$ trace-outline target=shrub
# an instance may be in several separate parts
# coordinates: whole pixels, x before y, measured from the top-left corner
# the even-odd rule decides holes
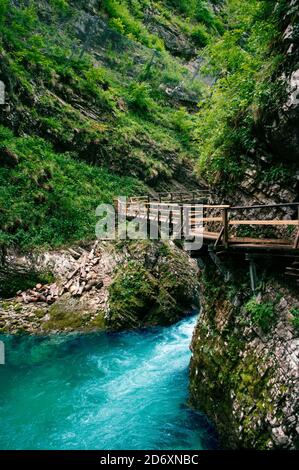
[[[253,323],[259,326],[263,331],[263,332],[267,333],[271,327],[275,318],[275,311],[274,306],[272,302],[258,303],[255,298],[250,299],[245,306],[246,311],[250,314],[252,319]]]
[[[201,25],[197,25],[193,30],[191,34],[191,36],[196,45],[200,47],[204,47],[207,45],[209,38],[205,27]]]
[[[129,88],[128,103],[132,109],[140,113],[144,113],[154,108],[154,102],[151,98],[151,88],[147,83],[143,82],[144,83],[133,83]]]
[[[40,138],[34,137],[16,137],[4,127],[0,126],[0,139],[5,147],[15,153],[18,157],[19,163],[13,168],[0,167],[0,234],[6,234],[0,237],[0,246],[14,244],[27,249],[37,245],[48,246],[57,246],[83,239],[93,239],[96,222],[95,210],[98,204],[112,202],[114,195],[136,192],[139,184],[134,178],[118,176],[104,168],[93,166],[75,159],[69,154],[60,154],[55,152],[49,143]]]

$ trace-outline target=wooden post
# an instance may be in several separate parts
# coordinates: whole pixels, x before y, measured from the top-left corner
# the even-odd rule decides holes
[[[297,249],[299,244],[299,226],[298,229],[294,244],[294,249]],[[299,206],[297,210],[298,212],[297,218],[298,220],[298,226],[299,224]]]
[[[158,238],[161,238],[161,234],[160,219],[160,213],[159,206],[158,204],[157,211],[157,215],[158,231]]]
[[[113,203],[115,211],[115,226],[116,232],[118,229],[118,224],[119,220],[118,216],[118,212],[119,206],[118,208],[119,202],[117,198],[114,198]],[[126,207],[125,218],[127,218],[127,204]]]
[[[184,208],[182,204],[180,207],[180,213],[181,229],[181,240],[185,239],[184,238]]]
[[[147,208],[147,236],[149,239],[151,235],[150,224],[150,203],[148,203]]]
[[[250,276],[251,288],[253,292],[256,292],[257,288],[257,276],[256,265],[255,261],[253,257],[247,254],[245,259],[249,261],[249,272]]]
[[[221,232],[220,232],[218,237],[214,245],[214,248],[217,248],[218,244],[220,243],[221,239],[223,236],[224,231],[224,227],[222,227]]]
[[[191,231],[193,231],[196,227],[196,210],[195,205],[192,205],[191,208]]]
[[[169,236],[171,237],[173,234],[173,212],[170,208],[169,217]]]
[[[222,210],[223,226],[224,229],[223,234],[223,243],[225,248],[227,249],[228,247],[228,210],[229,209],[225,208]]]
[[[210,257],[213,261],[220,272],[224,277],[225,282],[227,282],[231,280],[232,279],[232,275],[228,269],[226,268],[224,264],[216,254],[212,245],[209,245],[208,248],[209,255]]]

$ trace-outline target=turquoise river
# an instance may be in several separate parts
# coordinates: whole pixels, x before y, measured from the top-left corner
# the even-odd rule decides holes
[[[113,334],[67,335],[57,335],[46,337],[16,336],[0,336],[5,345],[5,365],[0,365],[0,449],[41,449],[158,450],[189,450],[214,448],[216,444],[211,429],[203,415],[188,408],[188,367],[190,359],[189,346],[197,317],[190,317],[171,327]]]

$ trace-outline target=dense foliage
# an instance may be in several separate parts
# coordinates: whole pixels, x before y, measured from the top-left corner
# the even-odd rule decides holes
[[[0,222],[2,246],[13,244],[26,248],[38,245],[59,245],[94,236],[94,211],[99,202],[111,202],[114,196],[145,191],[140,180],[153,185],[174,175],[188,158],[195,157],[196,151],[188,137],[193,119],[161,86],[174,88],[185,81],[186,92],[198,97],[201,92],[198,80],[194,81],[181,60],[176,60],[165,49],[158,35],[151,35],[145,27],[135,8],[130,14],[126,4],[107,0],[99,14],[99,19],[109,15],[108,22],[112,28],[102,33],[106,42],[103,59],[96,60],[89,49],[93,39],[93,30],[82,41],[77,34],[77,22],[82,12],[80,2],[52,1],[42,5],[37,1],[28,2],[20,1],[18,8],[7,0],[0,0],[1,17],[0,34],[1,80],[5,82],[10,110],[0,109],[1,134],[0,139],[0,191],[1,205]],[[122,35],[113,36],[117,21],[124,21],[127,14],[127,31]],[[15,156],[15,164],[5,161],[11,151]]]
[[[285,101],[285,84],[278,80],[281,65],[284,59],[279,50],[274,46],[281,33],[280,19],[288,3],[284,0],[274,2],[255,0],[244,1],[240,0],[228,0],[223,11],[225,30],[224,34],[214,42],[207,46],[205,52],[207,72],[218,78],[210,96],[203,103],[198,118],[197,136],[200,156],[198,170],[209,182],[225,186],[229,192],[242,177],[246,163],[246,156],[254,156],[257,160],[269,152],[261,134],[261,116],[273,109],[277,110]],[[274,160],[270,171],[275,171],[277,164]]]
[[[144,191],[144,185],[164,190],[174,181],[190,185],[195,182],[186,179],[195,171],[209,183],[217,183],[228,191],[233,189],[242,176],[247,156],[254,156],[257,160],[267,152],[259,133],[259,117],[283,101],[282,89],[276,77],[283,58],[274,45],[280,29],[279,19],[287,2],[279,0],[277,10],[268,0],[212,0],[167,0],[158,2],[149,0],[103,0],[96,11],[78,0],[17,1],[0,0],[0,78],[6,85],[9,108],[0,107],[0,246],[12,244],[26,248],[36,245],[58,245],[93,236],[94,210],[98,203],[111,201],[115,195]],[[267,171],[269,180],[289,175],[282,162],[272,163]],[[202,78],[203,70],[216,82],[211,89]],[[204,69],[199,73],[196,63],[204,57]]]

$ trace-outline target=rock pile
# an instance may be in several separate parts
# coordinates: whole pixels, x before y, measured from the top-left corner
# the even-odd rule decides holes
[[[103,280],[99,278],[99,273],[97,267],[100,261],[101,257],[97,250],[98,246],[98,241],[93,246],[90,252],[87,251],[80,248],[76,251],[72,249],[69,250],[73,257],[78,260],[74,270],[68,274],[62,285],[59,282],[48,285],[37,284],[35,287],[24,292],[19,291],[18,295],[24,303],[32,303],[41,302],[51,304],[55,302],[59,297],[68,292],[74,297],[80,297],[84,292],[88,292],[93,288],[100,289],[103,285]]]

